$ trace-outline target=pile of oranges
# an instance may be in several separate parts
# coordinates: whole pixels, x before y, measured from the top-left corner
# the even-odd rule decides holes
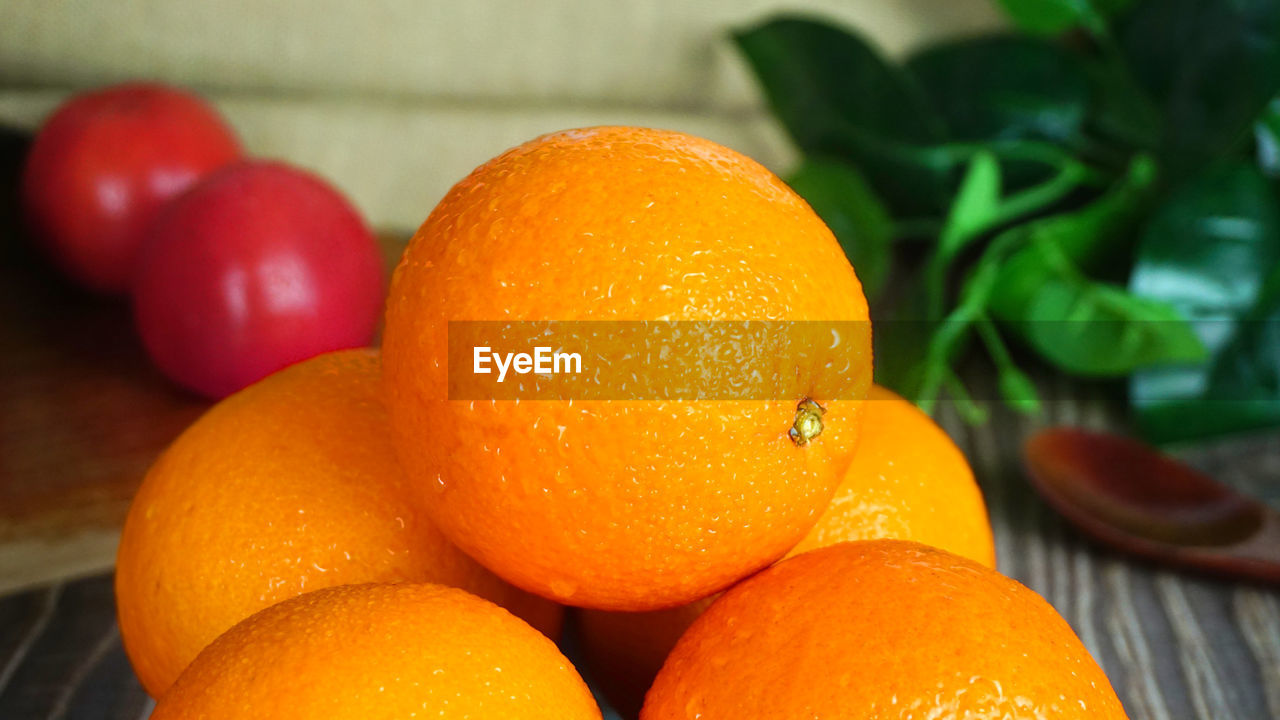
[[[995,572],[995,550],[982,497],[963,455],[925,414],[871,381],[870,325],[860,283],[831,234],[802,200],[759,164],[714,143],[674,132],[604,126],[539,137],[484,164],[452,189],[412,239],[391,281],[382,351],[342,350],[292,366],[222,401],[189,429],[154,463],[130,511],[119,550],[116,589],[125,647],[161,718],[548,718],[601,718],[585,675],[624,716],[647,720],[777,718],[1124,718],[1109,682],[1065,622],[1037,594]],[[793,365],[779,361],[762,399],[451,400],[449,323],[493,321],[827,321],[859,328]],[[557,647],[566,606],[578,649],[576,669]]]

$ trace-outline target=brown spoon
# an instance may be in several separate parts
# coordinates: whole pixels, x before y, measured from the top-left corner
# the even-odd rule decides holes
[[[1026,466],[1033,483],[1045,499],[1083,532],[1108,545],[1164,563],[1272,583],[1280,583],[1280,512],[1136,441],[1120,436],[1062,428],[1041,431],[1027,441],[1024,449]]]

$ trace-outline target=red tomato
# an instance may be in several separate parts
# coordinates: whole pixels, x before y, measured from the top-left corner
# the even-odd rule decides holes
[[[185,190],[203,176],[241,156],[240,144],[216,111],[194,95],[155,84],[126,84],[75,96],[52,115],[37,134],[28,157],[22,181],[23,206],[28,224],[55,262],[82,286],[101,292],[119,293],[128,292],[138,248],[147,225],[164,202]]]
[[[179,384],[213,399],[227,395],[285,366],[327,351],[370,344],[384,299],[384,264],[375,239],[356,211],[337,191],[313,175],[278,163],[244,162],[219,170],[173,202],[155,219],[140,254],[134,286],[134,317],[144,345],[159,369]]]

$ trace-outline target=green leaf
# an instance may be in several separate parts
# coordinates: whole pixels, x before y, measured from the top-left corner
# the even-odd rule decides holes
[[[1280,425],[1280,274],[1274,273],[1256,307],[1237,326],[1231,339],[1224,344],[1215,357],[1206,384],[1191,388],[1191,397],[1150,405],[1144,408],[1139,416],[1140,426],[1147,435],[1159,442],[1174,442]],[[1167,378],[1176,382],[1180,377]]]
[[[1001,205],[1001,174],[999,162],[991,153],[983,151],[974,155],[953,202],[945,225],[939,239],[938,252],[947,261],[962,249],[964,244],[973,239],[999,214]]]
[[[1026,216],[1047,210],[1082,184],[1089,182],[1094,174],[1092,170],[1075,161],[1067,160],[1053,177],[1037,185],[1002,198],[1000,166],[994,155],[984,150],[975,154],[939,239],[938,246],[926,264],[924,277],[928,299],[929,318],[942,316],[949,268],[961,249],[987,232]]]
[[[1256,154],[1258,165],[1266,175],[1273,178],[1280,177],[1280,97],[1272,99],[1255,124],[1255,133]]]
[[[1065,371],[1086,376],[1116,376],[1129,374],[1139,367],[1203,360],[1205,349],[1187,322],[1170,305],[1133,295],[1119,287],[1090,281],[1070,268],[1064,268],[1048,260],[1051,269],[1018,322],[1017,329],[1024,341],[1048,361]]]
[[[1105,30],[1106,18],[1124,12],[1135,0],[998,0],[1008,15],[1023,30],[1031,34],[1056,35],[1076,27],[1083,27],[1096,33]]]
[[[952,163],[927,150],[944,139],[944,128],[910,76],[884,59],[878,51],[859,35],[820,21],[791,16],[781,16],[735,33],[733,38],[759,80],[774,113],[806,155],[847,158],[863,172],[896,212],[904,216],[929,215],[943,208],[950,189]]]
[[[1083,271],[1112,264],[1118,250],[1126,248],[1121,240],[1143,209],[1154,180],[1154,169],[1147,158],[1134,160],[1126,177],[1103,197],[1079,211],[1044,218],[1011,231],[1024,234],[1023,246],[1004,263],[990,298],[989,311],[1047,360],[1068,372],[1096,376],[1123,375],[1145,366],[1201,359],[1205,349],[1174,307],[1130,294],[1118,287],[1087,278]]]
[[[1126,175],[1098,200],[1077,211],[1050,216],[1015,228],[1012,232],[1023,234],[1023,246],[1042,245],[1052,248],[1085,274],[1096,275],[1107,268],[1127,262],[1130,252],[1127,236],[1146,208],[1156,180],[1155,167],[1148,157],[1140,156],[1131,163]],[[1001,319],[1013,321],[1019,318],[1046,274],[1043,252],[1032,247],[1026,247],[1005,262],[993,293],[994,310]]]
[[[990,152],[981,151],[974,155],[953,201],[936,246],[925,267],[923,278],[927,295],[927,314],[930,319],[937,319],[943,316],[949,269],[953,261],[962,249],[999,221],[1003,209],[1001,201],[1001,172],[999,162]]]
[[[854,127],[876,136],[925,143],[941,140],[941,130],[919,92],[906,74],[882,57],[879,51],[858,34],[817,20],[791,16],[781,16],[734,34],[734,39],[751,64],[780,117],[805,151],[818,152],[835,143],[848,127]]]
[[[1126,11],[1135,4],[1135,0],[1092,0],[1093,5],[1103,16],[1112,17],[1117,16]]]
[[[1086,125],[1088,133],[1102,143],[1152,154],[1159,149],[1164,123],[1161,111],[1138,83],[1123,58],[1114,53],[1094,59],[1087,64],[1092,90],[1092,103]]]
[[[1240,315],[1252,307],[1270,270],[1280,261],[1280,214],[1273,185],[1252,164],[1237,162],[1212,168],[1178,189],[1151,214],[1138,248],[1138,259],[1131,277],[1130,287],[1135,293],[1173,303],[1193,319],[1208,318],[1214,321]]]
[[[1280,424],[1280,266],[1272,270],[1254,307],[1242,317],[1235,335],[1215,360],[1209,383],[1215,400],[1248,404],[1252,407],[1239,407],[1234,415],[1254,426],[1253,421],[1266,417],[1269,425]]]
[[[999,0],[1005,11],[1020,28],[1031,34],[1056,35],[1077,27],[1082,27],[1096,33],[1105,31],[1107,18],[1122,13],[1134,4],[1134,0]]]
[[[1136,294],[1166,302],[1187,316],[1212,357],[1204,363],[1139,373],[1132,380],[1129,393],[1141,427],[1152,440],[1163,442],[1246,428],[1266,417],[1253,402],[1240,401],[1250,386],[1265,398],[1269,388],[1244,369],[1258,362],[1257,352],[1266,348],[1264,333],[1249,341],[1249,333],[1259,333],[1257,326],[1241,319],[1266,316],[1280,261],[1280,209],[1275,188],[1252,163],[1239,162],[1207,170],[1180,188],[1153,214],[1142,237],[1130,287]]]
[[[787,180],[788,184],[805,199],[832,231],[855,269],[868,297],[875,298],[886,280],[890,266],[893,223],[883,205],[859,172],[847,164],[833,160],[809,158]]]
[[[1018,26],[1027,32],[1035,34],[1056,35],[1081,24],[1083,14],[1088,8],[1088,3],[1080,0],[998,0],[1005,11]]]
[[[1273,0],[1144,0],[1121,22],[1119,36],[1120,46],[1141,87],[1153,98],[1165,117],[1160,143],[1162,164],[1174,179],[1189,176],[1206,163],[1241,144],[1264,107],[1280,90],[1280,4]]]
[[[1081,59],[1043,40],[1018,36],[997,36],[961,40],[933,46],[910,58],[906,64],[946,122],[953,138],[972,141],[1036,139],[1057,142],[1070,146],[1079,145],[1091,97],[1091,84],[1085,64]]]

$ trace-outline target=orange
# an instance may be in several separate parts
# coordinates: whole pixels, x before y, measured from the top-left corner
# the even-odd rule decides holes
[[[413,717],[470,720],[599,720],[601,715],[585,684],[554,644],[543,635],[498,606],[458,589],[430,584],[366,584],[318,590],[275,605],[239,623],[204,650],[158,703],[151,720],[399,720]]]
[[[353,582],[420,580],[459,586],[510,607],[549,633],[558,633],[560,608],[516,590],[482,568],[445,539],[416,504],[390,445],[376,352],[353,350],[323,355],[273,375],[217,404],[180,436],[153,465],[136,496],[125,524],[117,558],[116,595],[123,641],[137,674],[150,694],[159,696],[203,647],[240,620],[269,605],[313,589]]]
[[[886,538],[910,540],[937,547],[994,568],[996,564],[994,540],[984,500],[965,456],[942,428],[916,406],[884,387],[873,386],[866,402],[862,434],[855,457],[833,499],[813,529],[788,554],[793,555],[840,542]]]
[[[604,126],[539,137],[482,165],[449,192],[412,239],[392,279],[384,339],[384,374],[396,448],[433,518],[451,541],[515,585],[568,604],[618,610],[645,610],[679,605],[717,591],[778,559],[810,529],[829,500],[853,454],[861,402],[871,381],[870,327],[860,283],[835,240],[811,209],[780,180],[749,158],[711,142],[675,132]],[[811,366],[780,367],[761,383],[777,390],[767,397],[718,401],[687,399],[541,400],[534,402],[449,399],[449,321],[777,320],[847,321],[857,325],[835,348],[817,348]],[[696,384],[696,379],[667,376],[661,382]],[[724,377],[739,370],[732,362],[718,366]]]
[[[842,543],[798,555],[764,571],[726,592],[698,619],[676,645],[645,700],[641,720],[738,720],[742,718],[912,718],[1043,717],[1058,720],[1116,720],[1126,717],[1108,680],[1068,625],[1039,595],[985,566],[941,550],[908,541],[876,540]]]
[[[966,458],[946,434],[929,416],[888,389],[873,385],[865,405],[862,431],[855,457],[835,495],[819,522],[788,555],[847,541],[886,538],[912,540],[940,548],[990,567],[995,567],[995,548],[985,505]],[[637,715],[645,693],[678,638],[711,602],[706,600],[677,608],[643,613],[584,611],[580,616],[586,673],[598,682],[617,709],[629,718]]]

